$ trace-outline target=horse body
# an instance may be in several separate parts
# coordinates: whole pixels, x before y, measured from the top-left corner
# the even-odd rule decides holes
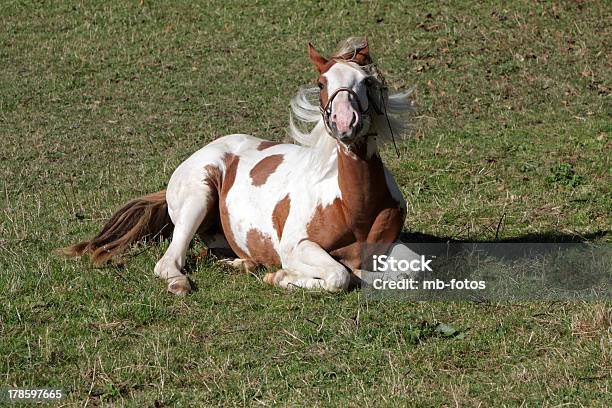
[[[406,204],[395,181],[384,165],[378,152],[378,144],[403,127],[402,123],[386,111],[399,114],[413,110],[407,94],[385,95],[384,81],[371,61],[366,40],[348,39],[332,59],[324,59],[310,44],[309,55],[319,72],[319,107],[314,106],[306,99],[313,89],[302,90],[292,101],[293,114],[303,123],[317,123],[309,133],[302,133],[291,121],[291,135],[299,144],[279,144],[247,135],[230,135],[217,139],[195,153],[181,164],[172,175],[166,191],[132,200],[115,213],[95,238],[64,249],[63,253],[74,256],[90,253],[94,262],[102,263],[134,242],[152,235],[167,235],[173,225],[172,240],[167,251],[154,267],[156,275],[167,280],[169,291],[182,295],[190,290],[189,281],[182,271],[188,246],[197,232],[209,248],[231,250],[238,258],[228,263],[246,269],[259,265],[280,265],[282,269],[265,275],[265,282],[282,287],[322,288],[331,291],[346,290],[353,274],[361,267],[364,245],[371,244],[391,245],[400,233],[406,214]]]
[[[320,247],[322,251],[352,269],[358,269],[361,264],[361,245],[368,243],[393,242],[403,226],[406,205],[391,175],[384,167],[378,155],[368,159],[346,150],[339,146],[328,161],[324,176],[310,164],[309,155],[316,154],[316,150],[292,144],[275,144],[247,135],[231,135],[220,138],[198,151],[179,166],[171,177],[166,193],[168,212],[178,234],[183,227],[191,232],[195,227],[209,248],[231,249],[250,268],[258,265],[271,266],[295,263],[291,258],[302,257],[297,249],[303,241],[309,241]],[[159,262],[158,275],[168,277],[180,271],[177,265],[170,273],[167,258],[175,255],[171,244],[167,255]],[[312,285],[323,284],[322,278],[313,278]],[[177,247],[181,243],[174,238]]]
[[[229,135],[216,140],[198,151],[179,166],[171,177],[167,190],[166,196],[172,221],[176,226],[185,210],[184,202],[193,201],[200,211],[206,213],[209,208],[218,208],[216,219],[201,225],[198,230],[204,241],[214,247],[229,247],[241,258],[253,265],[279,265],[281,256],[281,237],[287,240],[305,230],[304,221],[311,217],[318,202],[326,205],[331,202],[340,194],[334,171],[322,180],[304,159],[308,149],[301,146],[290,144],[276,144],[248,135]],[[263,237],[262,242],[254,243],[255,237]],[[198,200],[191,199],[197,190]],[[280,207],[285,202],[286,210]]]

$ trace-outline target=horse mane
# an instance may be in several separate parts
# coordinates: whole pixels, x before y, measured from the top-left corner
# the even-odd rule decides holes
[[[390,124],[394,136],[400,138],[404,137],[408,128],[408,113],[415,112],[415,104],[410,97],[412,89],[396,92],[390,94],[383,76],[375,63],[360,66],[349,60],[368,43],[363,37],[350,37],[340,43],[331,58],[359,69],[368,77],[371,94],[377,95],[382,93],[388,119],[385,116],[385,108],[382,114],[373,113],[370,131],[377,134],[376,140],[378,147],[391,140]],[[291,100],[291,111],[289,127],[289,136],[298,144],[316,150],[316,157],[327,161],[335,148],[336,144],[334,139],[328,135],[325,129],[321,115],[318,101],[319,89],[314,86],[304,86],[299,89],[297,93]]]

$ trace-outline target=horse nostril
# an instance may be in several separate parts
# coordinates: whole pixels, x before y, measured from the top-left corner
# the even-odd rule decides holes
[[[350,124],[349,123],[349,128],[351,128],[355,125],[357,118],[357,117],[354,111],[352,114],[352,118]]]

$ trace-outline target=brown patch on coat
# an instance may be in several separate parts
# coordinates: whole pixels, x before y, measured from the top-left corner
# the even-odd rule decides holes
[[[319,98],[320,106],[324,108],[327,104],[329,99],[328,90],[328,83],[327,78],[323,75],[321,75],[317,81],[319,89],[320,89]]]
[[[381,250],[393,243],[401,231],[406,214],[406,212],[392,196],[386,182],[382,161],[378,155],[366,158],[366,144],[355,151],[357,157],[350,157],[343,148],[339,148],[338,159],[338,181],[342,198],[337,198],[330,204],[324,207],[319,205],[307,226],[307,238],[316,243],[341,262],[353,268],[360,268],[363,244],[379,244],[377,250]]]
[[[280,265],[280,258],[273,245],[272,238],[268,235],[264,234],[260,231],[256,229],[250,229],[247,233],[247,247],[251,257],[249,259],[258,264],[269,266]]]
[[[200,237],[216,232],[220,229],[219,193],[219,187],[221,184],[221,170],[217,167],[212,165],[208,165],[204,167],[206,174],[203,182],[210,187],[210,190],[205,217],[198,228],[197,232]]]
[[[272,141],[263,141],[258,145],[257,149],[258,151],[262,151],[266,149],[280,144],[280,143]]]
[[[255,186],[260,186],[266,183],[268,178],[278,167],[283,161],[284,155],[280,154],[268,156],[259,161],[251,170],[249,174],[252,180],[252,184]]]
[[[333,59],[331,59],[321,68],[320,75],[319,79],[325,78],[324,74],[328,72],[334,65],[338,63],[339,60]]]
[[[204,179],[204,183],[210,187],[213,191],[212,192],[218,196],[219,188],[220,190],[222,176],[221,171],[217,166],[211,165],[205,165],[204,170],[206,175]]]
[[[226,168],[221,188],[219,191],[219,207],[221,224],[223,232],[230,246],[239,257],[243,259],[248,259],[247,255],[237,244],[232,232],[226,198],[229,191],[235,182],[239,160],[239,156],[228,153],[226,153],[223,158]]]
[[[275,230],[277,234],[279,240],[281,239],[284,226],[290,210],[290,203],[291,201],[289,195],[286,195],[283,199],[278,202],[275,207],[272,214],[272,222]]]
[[[239,156],[227,152],[222,159],[225,165],[225,171],[224,175],[218,167],[211,165],[204,166],[207,173],[204,181],[211,189],[211,194],[216,194],[218,206],[218,210],[219,228],[225,237],[230,247],[239,258],[248,259],[247,255],[237,244],[232,232],[229,220],[229,212],[227,208],[226,198],[229,191],[232,187],[235,181],[239,160]],[[201,227],[198,231],[201,234],[206,233],[205,229]]]
[[[216,192],[218,199],[218,209],[220,229],[231,249],[237,256],[245,261],[245,268],[250,269],[260,264],[271,266],[280,264],[280,259],[274,248],[270,237],[262,234],[256,230],[250,230],[247,234],[247,246],[250,254],[245,253],[238,245],[232,233],[228,209],[226,200],[228,193],[235,183],[238,165],[240,157],[227,152],[223,157],[223,161],[225,165],[225,172],[223,175],[218,167],[210,165],[205,167],[207,175],[204,181],[211,187],[212,193]]]
[[[353,233],[349,228],[344,218],[344,212],[342,200],[337,197],[332,203],[324,207],[319,204],[316,209],[313,217],[307,225],[307,231],[308,239],[316,243],[328,252],[342,248],[355,242],[355,237]]]

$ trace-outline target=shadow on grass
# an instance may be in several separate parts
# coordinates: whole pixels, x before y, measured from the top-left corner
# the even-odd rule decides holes
[[[589,242],[603,238],[609,235],[611,231],[598,231],[585,234],[567,234],[553,231],[547,232],[521,235],[516,237],[512,237],[494,240],[480,239],[459,239],[451,237],[445,237],[415,232],[404,232],[400,234],[399,240],[405,243],[444,243],[448,242],[459,243],[548,243],[580,243]]]

